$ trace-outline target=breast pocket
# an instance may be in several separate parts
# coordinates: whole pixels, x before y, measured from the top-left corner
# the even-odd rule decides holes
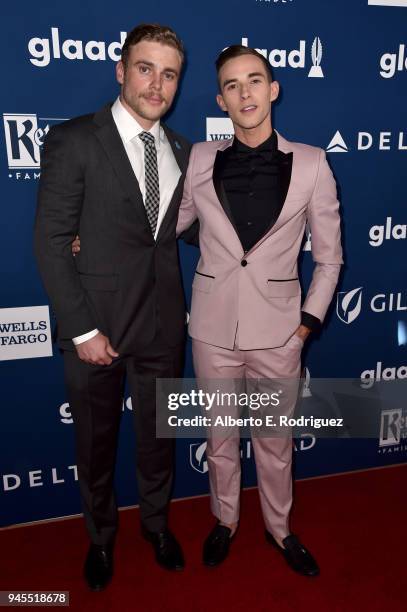
[[[196,271],[193,282],[192,286],[194,290],[197,290],[205,293],[209,293],[212,291],[213,285],[215,278],[214,276]]]
[[[301,287],[298,278],[292,279],[268,279],[267,284],[267,289],[268,297],[273,298],[282,298],[295,297],[301,294]]]

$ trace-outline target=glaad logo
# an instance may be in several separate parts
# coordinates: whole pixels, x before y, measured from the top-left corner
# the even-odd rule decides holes
[[[113,42],[108,45],[103,41],[99,41],[91,40],[85,43],[81,40],[66,39],[61,45],[59,27],[51,27],[51,38],[43,38],[35,37],[30,39],[28,43],[28,48],[30,55],[30,62],[35,66],[43,68],[50,64],[51,59],[61,59],[61,56],[69,60],[83,60],[86,58],[92,61],[104,61],[108,58],[115,62],[119,61],[121,56],[121,50],[127,35],[127,32],[120,32],[120,42]]]
[[[29,307],[0,309],[0,360],[9,360],[52,356],[52,348],[50,326],[49,311],[48,306],[35,306]]]
[[[363,371],[360,376],[361,383],[361,387],[367,389],[371,388],[375,382],[399,380],[400,379],[407,379],[407,365],[384,367],[380,360],[376,365],[375,369],[367,370]]]
[[[290,51],[283,49],[264,49],[257,48],[255,49],[265,57],[273,68],[283,68],[290,67],[296,69],[301,68],[305,68],[306,52],[306,40],[299,40],[299,49],[294,49]],[[323,78],[324,76],[321,66],[322,54],[322,44],[319,37],[315,37],[311,47],[311,54],[312,66],[308,73],[308,77],[315,78]],[[241,42],[242,46],[249,47],[249,42],[248,37],[242,37]]]
[[[73,420],[69,402],[65,402],[59,406],[58,410],[60,418],[61,423],[70,425],[73,424]],[[132,401],[130,395],[127,399],[123,399],[122,412],[124,412],[126,408],[130,411],[132,411]]]
[[[369,132],[358,132],[355,148],[360,151],[365,151],[374,148],[384,151],[396,149],[399,150],[407,150],[407,142],[405,142],[405,133],[400,131],[397,135],[390,132],[379,132],[375,135]],[[339,130],[335,134],[325,150],[330,153],[341,153],[350,151]]]
[[[348,292],[338,292],[337,297],[337,306],[336,311],[340,320],[347,324],[352,323],[359,315],[361,311],[362,297],[362,287],[360,287]]]
[[[9,172],[8,176],[17,180],[23,180],[38,179],[40,176],[40,151],[51,125],[66,119],[46,118],[38,118],[36,114],[16,114],[4,113],[3,118]],[[25,170],[25,172],[20,172],[15,170]]]
[[[369,233],[369,244],[373,247],[378,247],[382,245],[385,240],[396,239],[394,240],[407,239],[407,224],[398,224],[392,225],[392,217],[386,217],[386,225],[375,225],[370,228]]]
[[[407,59],[405,51],[405,47],[404,43],[399,45],[398,53],[385,53],[381,56],[380,63],[380,73],[381,77],[386,79],[393,78],[395,75],[396,71],[401,72],[404,70],[407,70]]]
[[[206,117],[206,141],[215,141],[229,139],[233,137],[234,131],[232,121],[228,118]]]

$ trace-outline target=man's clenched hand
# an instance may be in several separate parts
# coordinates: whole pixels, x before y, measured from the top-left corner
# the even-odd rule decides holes
[[[119,355],[112,347],[108,338],[99,332],[96,336],[80,344],[75,347],[77,351],[79,358],[86,363],[94,365],[110,365],[114,357],[118,357]]]

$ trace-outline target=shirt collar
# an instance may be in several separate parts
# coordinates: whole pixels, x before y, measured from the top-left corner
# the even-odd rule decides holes
[[[235,137],[232,146],[236,152],[250,154],[255,154],[259,152],[269,152],[275,154],[278,146],[277,137],[275,130],[273,130],[269,138],[262,143],[256,147],[250,147],[238,140],[236,136]]]
[[[154,136],[156,148],[159,149],[160,145],[164,140],[165,134],[158,120],[149,130],[144,130],[137,121],[127,110],[120,101],[120,97],[118,97],[111,107],[112,115],[120,135],[124,143],[134,140],[142,131],[147,131]]]

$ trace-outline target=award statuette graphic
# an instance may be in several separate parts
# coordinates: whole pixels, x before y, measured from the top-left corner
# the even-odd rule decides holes
[[[305,230],[306,241],[305,242],[303,247],[303,251],[310,251],[310,253],[312,249],[311,236],[311,231],[309,226],[307,222],[307,224]]]
[[[304,367],[301,380],[302,384],[301,393],[301,397],[303,398],[307,398],[312,397],[312,393],[310,387],[310,382],[311,378],[309,370],[307,367]]]
[[[313,65],[310,70],[308,76],[315,78],[323,78],[324,76],[321,66],[320,67],[322,56],[322,45],[319,37],[315,37],[312,45],[311,54]]]

